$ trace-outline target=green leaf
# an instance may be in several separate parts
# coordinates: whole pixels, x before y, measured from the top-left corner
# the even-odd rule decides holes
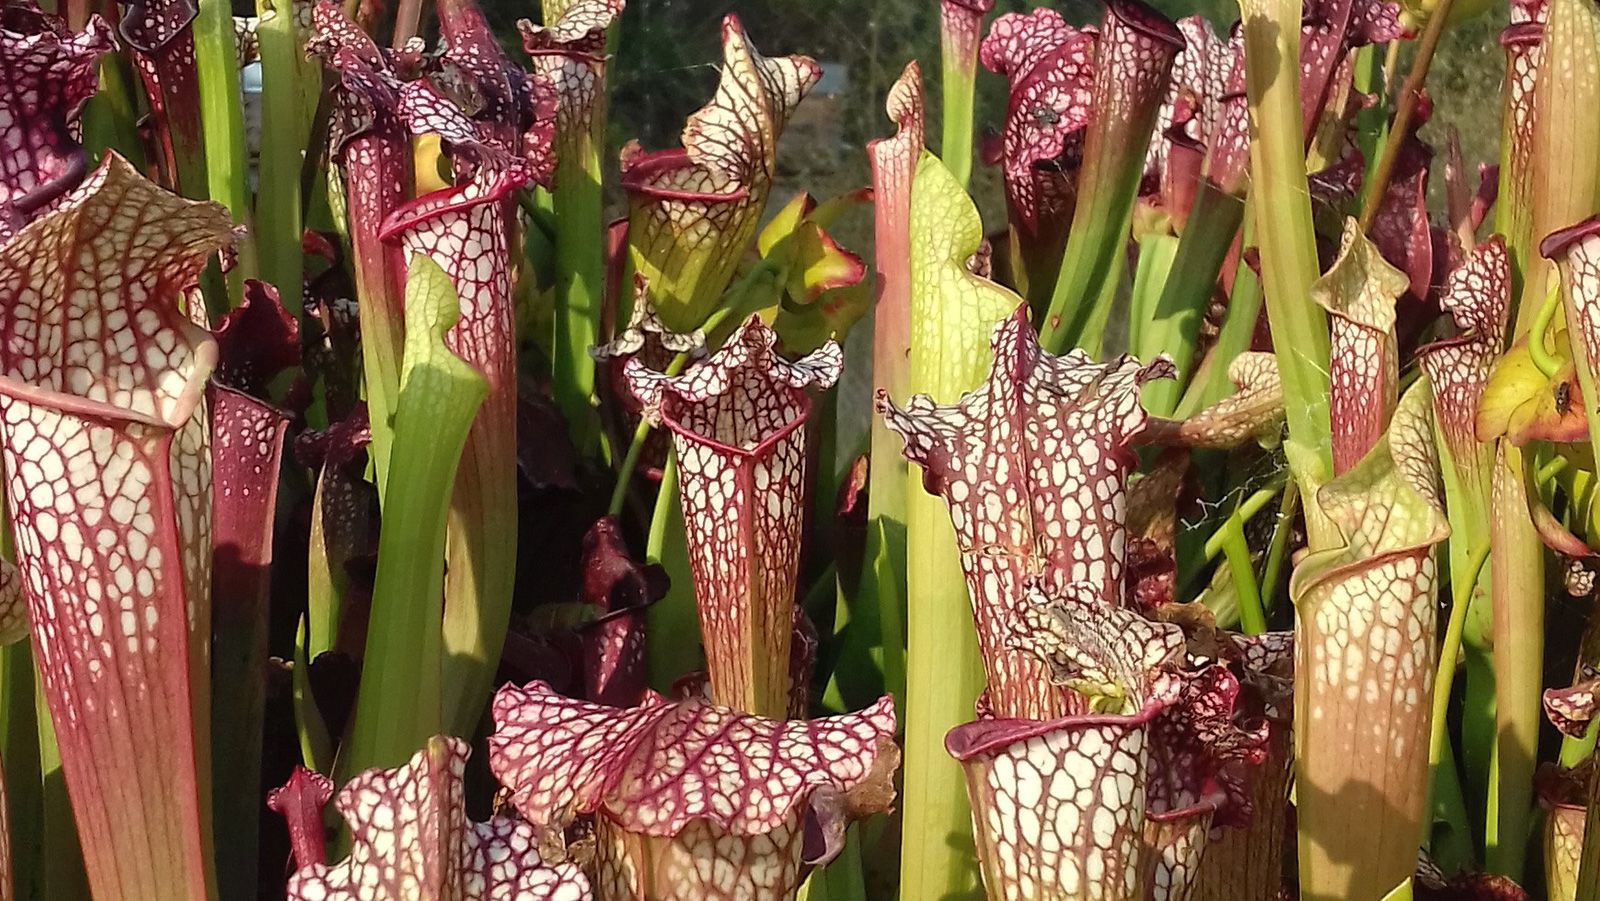
[[[907,473],[907,548],[908,648],[902,872],[902,898],[977,897],[977,876],[963,771],[944,751],[944,733],[972,718],[974,700],[982,685],[982,665],[954,531],[944,502],[924,491],[919,470]],[[983,235],[979,214],[956,178],[938,158],[924,154],[918,166],[911,197],[911,294],[910,393],[931,395],[937,403],[952,403],[984,380],[992,358],[988,339],[995,325],[1023,303],[1019,296],[967,270],[967,261],[978,251]]]
[[[1329,338],[1325,314],[1308,298],[1319,271],[1306,176],[1299,75],[1301,3],[1296,0],[1246,0],[1241,4],[1251,128],[1250,157],[1251,194],[1261,266],[1261,287],[1275,346],[1282,350],[1278,363],[1283,383],[1290,437],[1312,453],[1306,462],[1319,471],[1331,470],[1328,412],[1329,380]],[[1320,482],[1326,475],[1296,473],[1310,512],[1313,500],[1304,490],[1309,476]],[[1313,522],[1312,548],[1324,547],[1326,538]]]
[[[307,67],[296,27],[292,0],[257,0],[258,20],[256,28],[261,58],[262,83],[261,104],[263,122],[272,124],[262,129],[259,159],[259,189],[256,196],[255,223],[261,277],[277,288],[288,312],[297,315],[302,305],[303,282],[302,221],[300,178],[309,129],[302,106],[304,83],[318,77]]]
[[[441,685],[444,562],[447,515],[456,472],[469,429],[489,389],[484,376],[445,347],[444,336],[460,317],[459,300],[445,272],[425,254],[412,257],[407,279],[405,339],[392,454],[369,629],[351,739],[340,759],[342,773],[353,774],[375,766],[399,766],[442,728]]]

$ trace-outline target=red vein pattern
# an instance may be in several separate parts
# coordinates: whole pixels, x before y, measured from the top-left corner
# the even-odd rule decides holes
[[[895,125],[895,134],[869,141],[867,147],[872,180],[874,229],[874,285],[872,372],[873,388],[897,399],[909,395],[912,322],[911,209],[912,183],[925,143],[926,116],[920,65],[915,60],[908,62],[886,97],[884,110]],[[899,451],[901,443],[880,417],[871,417],[868,480],[868,533],[875,544],[880,543],[883,517],[903,518],[907,463]]]
[[[0,82],[6,85],[0,93],[0,245],[21,225],[44,212],[80,181],[87,168],[86,155],[80,144],[82,107],[98,88],[97,59],[113,48],[110,28],[100,16],[91,16],[84,31],[74,35],[58,17],[42,13],[28,2],[0,6]]]
[[[7,797],[3,761],[0,761],[0,901],[15,901],[14,859],[12,855],[12,845],[10,837],[9,813],[10,805]]]
[[[1305,4],[1302,16],[1300,60],[1302,119],[1306,141],[1310,141],[1326,105],[1338,92],[1338,84],[1349,79],[1350,69],[1341,65],[1349,51],[1361,46],[1384,43],[1405,37],[1405,32],[1400,23],[1400,5],[1389,0],[1314,0]]]
[[[1548,689],[1543,693],[1543,706],[1547,717],[1554,726],[1565,735],[1574,738],[1583,738],[1589,724],[1600,711],[1600,669],[1585,664],[1577,682],[1568,688]]]
[[[1505,54],[1505,77],[1502,90],[1502,152],[1500,164],[1503,177],[1497,202],[1510,211],[1499,215],[1507,219],[1513,232],[1506,235],[1509,244],[1520,247],[1543,236],[1530,236],[1534,180],[1531,163],[1533,154],[1536,113],[1535,89],[1543,53],[1544,24],[1530,21],[1510,25],[1502,31],[1499,40]],[[1520,6],[1514,2],[1511,7],[1515,10]]]
[[[1072,212],[1073,190],[1061,170],[1074,167],[1066,157],[1081,153],[1082,132],[1090,120],[1097,28],[1074,29],[1054,9],[1040,8],[1027,13],[1008,13],[995,19],[981,45],[980,58],[986,68],[1008,79],[1009,95],[1002,135],[1002,168],[1009,210],[1027,245],[1053,248],[1058,255]]]
[[[1497,235],[1477,247],[1466,261],[1450,273],[1440,297],[1440,306],[1451,315],[1461,334],[1420,348],[1418,358],[1433,393],[1433,410],[1444,443],[1461,484],[1476,498],[1489,498],[1494,451],[1492,443],[1478,441],[1475,428],[1481,397],[1502,350],[1510,305],[1511,270],[1504,238]]]
[[[1176,143],[1188,142],[1204,152],[1218,134],[1223,120],[1224,96],[1229,92],[1230,82],[1242,54],[1242,35],[1219,36],[1207,18],[1196,15],[1180,19],[1176,24],[1184,39],[1184,47],[1175,58],[1165,98],[1157,117],[1156,127],[1147,156],[1146,174],[1166,175]]]
[[[26,637],[30,633],[27,609],[27,598],[23,589],[21,570],[10,561],[0,560],[0,646],[10,645]]]
[[[730,15],[722,21],[724,66],[714,99],[690,117],[682,135],[682,149],[645,153],[633,144],[623,150],[622,177],[630,202],[629,247],[636,271],[646,276],[661,318],[672,330],[685,332],[702,326],[726,288],[759,223],[775,171],[778,139],[795,108],[821,76],[819,64],[804,56],[763,57],[749,41],[738,19]]]
[[[1386,431],[1393,408],[1398,377],[1398,351],[1395,336],[1395,301],[1410,285],[1405,275],[1386,262],[1352,218],[1345,223],[1341,252],[1334,264],[1311,288],[1312,299],[1329,311],[1332,348],[1330,355],[1330,417],[1333,427],[1333,462],[1336,475],[1345,472],[1370,451]]]
[[[609,343],[590,348],[590,354],[603,365],[614,394],[627,414],[625,434],[635,428],[643,415],[642,406],[627,386],[626,361],[631,358],[638,358],[642,365],[654,371],[665,371],[679,354],[688,354],[692,360],[705,355],[705,334],[699,329],[686,333],[675,332],[668,328],[657,315],[644,277],[636,274],[629,322]],[[651,429],[640,457],[640,465],[657,481],[666,461],[672,437],[660,429]]]
[[[396,113],[400,83],[391,55],[374,44],[363,29],[344,16],[339,0],[322,0],[313,10],[314,32],[306,50],[317,55],[339,76],[332,90],[334,106],[330,138],[331,159],[339,166],[356,285],[368,403],[373,406],[375,421],[389,422],[399,391],[401,349],[403,345],[404,250],[379,238],[384,221],[406,202],[412,178],[411,146],[406,129]],[[381,474],[387,470],[387,458],[376,461]],[[379,455],[386,455],[387,448],[374,448]]]
[[[1302,818],[1328,826],[1313,833],[1310,845],[1301,847],[1302,873],[1313,872],[1322,891],[1338,898],[1366,893],[1364,886],[1392,886],[1411,873],[1415,865],[1414,843],[1424,815],[1436,620],[1436,562],[1433,547],[1451,533],[1442,510],[1430,403],[1425,390],[1412,389],[1400,400],[1387,434],[1361,462],[1317,491],[1319,505],[1347,544],[1310,554],[1295,570],[1289,586],[1298,610],[1296,645],[1297,690],[1308,702],[1296,712],[1298,809]]]
[[[1151,418],[1141,438],[1144,443],[1207,448],[1233,448],[1252,438],[1270,447],[1280,441],[1285,415],[1283,392],[1275,354],[1268,352],[1247,352],[1239,354],[1228,366],[1228,376],[1235,389],[1234,393],[1180,422]]]
[[[188,202],[155,188],[114,153],[58,209],[23,228],[0,251],[0,336],[7,350],[0,384],[7,494],[45,691],[55,725],[91,884],[98,895],[130,899],[204,899],[205,888],[196,732],[205,728],[205,692],[190,681],[191,668],[204,673],[210,574],[210,475],[202,392],[216,358],[216,343],[179,308],[207,259],[231,240],[229,216],[215,205]]]
[[[1229,793],[1235,795],[1230,807],[1234,828],[1213,828],[1206,846],[1204,862],[1190,891],[1192,901],[1278,901],[1282,884],[1284,843],[1293,767],[1293,633],[1271,632],[1253,636],[1232,636],[1252,703],[1269,726],[1270,736],[1262,749],[1264,758],[1259,766],[1247,768],[1241,760],[1227,761],[1219,777]]]
[[[300,363],[299,323],[283,309],[275,289],[254,279],[245,281],[242,305],[224,316],[216,331],[219,360],[208,395],[211,418],[211,466],[213,474],[212,683],[214,719],[213,774],[215,784],[230,787],[260,784],[266,694],[273,532],[287,415],[268,402],[268,382],[281,371]],[[234,876],[234,885],[254,875],[259,797],[257,791],[224,789],[216,794],[218,870]]]
[[[1144,899],[1153,870],[1146,860],[1145,831],[1152,722],[1181,692],[1181,683],[1170,669],[1180,662],[1185,638],[1177,626],[1152,622],[1127,609],[1102,604],[1093,585],[1075,585],[1057,593],[1036,582],[1014,636],[1020,648],[1036,654],[1047,664],[1050,681],[1074,687],[1100,712],[1052,719],[986,718],[955,728],[946,737],[946,749],[964,765],[973,812],[980,865],[988,898],[1010,901],[1063,901],[1083,898]]]
[[[1138,0],[1109,0],[1100,28],[1091,94],[1094,99],[1093,119],[1102,124],[1091,130],[1088,140],[1092,145],[1098,132],[1105,139],[1122,139],[1141,120],[1148,127],[1156,121],[1166,95],[1174,63],[1185,47],[1184,33],[1171,21]],[[1085,159],[1096,156],[1094,147],[1085,147]],[[1147,135],[1137,134],[1131,140],[1145,140]],[[1115,158],[1115,147],[1106,147]]]
[[[1591,374],[1600,373],[1600,217],[1593,217],[1545,237],[1539,246],[1540,254],[1558,263],[1563,282],[1565,307],[1569,327],[1577,331],[1585,355],[1579,364],[1587,363]],[[1600,399],[1584,398],[1584,402],[1593,407]]]
[[[791,899],[799,886],[802,865],[827,862],[805,854],[807,825],[824,831],[822,848],[835,848],[848,819],[887,809],[892,792],[887,786],[900,757],[892,739],[895,728],[892,699],[885,697],[861,712],[806,721],[785,722],[751,716],[696,700],[668,703],[653,695],[638,707],[622,710],[566,698],[537,683],[502,688],[494,702],[495,731],[489,739],[491,772],[510,790],[510,802],[532,825],[558,833],[577,816],[593,816],[598,844],[597,894],[604,901],[762,898]]]
[[[1542,843],[1546,896],[1553,901],[1570,901],[1575,898],[1585,832],[1586,807],[1584,803],[1592,773],[1592,762],[1587,761],[1571,769],[1560,769],[1553,765],[1542,765],[1535,778],[1538,800],[1545,813]]]
[[[339,864],[304,866],[290,877],[287,894],[290,901],[405,901],[421,897],[452,901],[581,901],[591,898],[589,882],[574,863],[545,867],[539,855],[534,825],[505,815],[478,824],[467,819],[463,779],[470,746],[457,738],[434,737],[401,768],[367,770],[344,786],[333,804],[351,828],[351,854]]]
[[[1058,358],[1041,350],[1023,307],[996,328],[993,338],[994,363],[985,384],[954,405],[941,405],[920,394],[900,409],[880,394],[877,405],[888,427],[905,438],[905,457],[924,468],[924,487],[947,500],[957,535],[988,676],[988,694],[997,716],[1052,720],[1069,711],[1067,695],[1045,682],[1038,661],[1007,646],[1012,624],[1022,608],[1024,583],[1036,575],[1058,588],[1075,581],[1098,585],[1102,604],[1117,605],[1125,558],[1126,474],[1133,461],[1127,442],[1146,422],[1138,391],[1143,382],[1173,374],[1165,358],[1144,367],[1128,356],[1100,365],[1078,350]]]
[[[606,32],[621,14],[624,6],[623,0],[578,0],[565,7],[555,21],[541,27],[526,20],[519,20],[518,27],[523,39],[523,45],[542,81],[552,86],[556,100],[555,139],[557,147],[566,147],[568,140],[589,132],[598,104],[603,102]]]
[[[333,795],[334,785],[329,777],[297,765],[285,784],[268,792],[266,801],[268,808],[284,817],[296,870],[326,864],[326,852],[323,831],[323,810]]]
[[[680,469],[680,495],[713,696],[718,704],[766,716],[781,717],[790,705],[789,651],[806,491],[805,468],[806,424],[812,409],[806,386],[830,387],[837,379],[843,362],[840,347],[832,342],[794,364],[776,355],[776,334],[753,315],[718,352],[680,376],[670,377],[648,370],[636,359],[630,359],[625,374],[649,417],[671,429]]]
[[[1096,715],[1040,721],[1021,719],[986,719],[955,728],[946,739],[946,749],[964,765],[973,810],[980,864],[987,895],[993,901],[1075,901],[1086,898],[1127,901],[1145,898],[1141,848],[1143,836],[1149,722],[1160,709],[1155,706],[1130,716]]]
[[[1267,758],[1271,727],[1263,718],[1242,724],[1235,708],[1241,692],[1241,681],[1224,665],[1214,663],[1188,674],[1177,702],[1155,721],[1147,793],[1147,818],[1144,832],[1145,854],[1150,860],[1152,897],[1172,901],[1187,898],[1195,886],[1212,837],[1224,825],[1240,828],[1253,824],[1250,784],[1264,777],[1259,768]]]
[[[941,53],[946,60],[956,64],[966,73],[973,73],[979,53],[983,19],[993,8],[994,0],[940,0],[940,19]]]
[[[874,222],[874,287],[876,294],[874,312],[873,378],[876,389],[888,391],[891,397],[904,397],[908,391],[911,324],[910,206],[913,177],[924,146],[926,120],[920,67],[915,60],[909,62],[886,96],[885,111],[896,127],[894,135],[869,141],[867,148],[872,175]],[[868,477],[875,483],[886,477],[903,478],[886,465],[881,476],[876,467],[897,456],[893,449],[881,452],[889,433],[877,420],[872,427],[873,460],[876,465]]]
[[[445,649],[447,656],[469,660],[498,653],[510,612],[517,529],[516,498],[516,358],[510,251],[512,228],[506,208],[514,191],[526,183],[533,172],[524,159],[493,142],[492,129],[479,127],[429,81],[414,81],[401,87],[398,112],[413,134],[437,134],[453,150],[457,171],[466,170],[456,185],[433,192],[396,209],[382,227],[381,238],[401,245],[408,255],[425,253],[443,268],[459,297],[460,318],[445,336],[446,346],[484,375],[490,390],[468,434],[452,497],[447,552]],[[447,709],[458,709],[473,722],[490,689],[489,676],[478,667],[471,679],[446,679],[460,687],[465,697],[447,700]]]
[[[198,11],[195,0],[138,0],[129,4],[119,26],[119,32],[133,52],[133,60],[140,74],[165,160],[165,170],[170,185],[176,185],[180,167],[200,160],[203,155],[195,47],[192,26]]]
[[[1582,848],[1586,831],[1586,809],[1580,804],[1562,804],[1551,806],[1546,814],[1543,857],[1545,868],[1547,897],[1554,899],[1571,899],[1576,897],[1578,876],[1582,861]]]
[[[1249,784],[1266,755],[1270,731],[1265,720],[1243,716],[1236,708],[1242,683],[1223,663],[1207,663],[1182,672],[1186,639],[1178,625],[1150,620],[1128,608],[1103,605],[1094,585],[1074,584],[1057,591],[1038,581],[1029,586],[1029,597],[1012,642],[1047,663],[1049,680],[1082,694],[1092,713],[1053,721],[986,719],[952,730],[946,747],[967,765],[969,792],[980,828],[980,855],[991,897],[1081,897],[1183,899],[1193,888],[1214,824],[1235,827],[1250,824]],[[1111,789],[1101,775],[1108,768],[1131,779]],[[1039,765],[1049,754],[1060,762],[1057,772]],[[1095,753],[1111,753],[1107,760],[1092,760]]]

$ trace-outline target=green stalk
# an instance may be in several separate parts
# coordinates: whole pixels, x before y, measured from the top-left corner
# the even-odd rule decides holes
[[[1228,367],[1237,356],[1250,348],[1261,306],[1261,287],[1254,271],[1249,266],[1239,265],[1236,272],[1226,314],[1214,344],[1194,372],[1175,413],[1175,418],[1186,418],[1227,396],[1233,389],[1227,374]],[[1253,239],[1253,217],[1245,215],[1241,246],[1248,246]],[[1247,203],[1241,212],[1248,215],[1249,207]]]
[[[854,591],[845,591],[849,627],[843,630],[839,657],[826,699],[842,709],[857,709],[872,702],[872,690],[879,688],[895,697],[897,718],[904,723],[906,665],[904,635],[905,614],[907,467],[900,438],[887,428],[880,416],[871,421],[867,523],[862,571]],[[899,404],[908,400],[911,323],[911,198],[914,175],[923,150],[925,125],[920,67],[914,62],[908,64],[886,97],[886,113],[897,125],[896,134],[868,144],[874,195],[874,322],[872,356],[873,386]]]
[[[1277,499],[1284,489],[1282,481],[1270,487],[1261,489],[1244,498],[1230,515],[1228,521],[1236,521],[1241,530],[1246,523],[1267,506],[1272,500]],[[1205,542],[1204,549],[1204,560],[1208,562],[1226,551],[1226,544],[1231,538],[1227,533],[1228,522],[1227,521]]]
[[[1368,161],[1368,178],[1362,180],[1364,185],[1370,180],[1371,170],[1376,164],[1387,130],[1388,119],[1386,113],[1386,89],[1383,64],[1380,58],[1380,45],[1368,44],[1356,49],[1353,67],[1355,89],[1364,94],[1376,97],[1378,102],[1362,109],[1356,115],[1356,139],[1363,158]]]
[[[568,122],[558,117],[556,144],[557,163],[552,199],[555,227],[555,343],[552,364],[554,396],[571,429],[572,440],[580,453],[591,453],[600,434],[594,408],[595,364],[588,352],[598,341],[605,272],[601,154],[605,146],[607,111],[603,64],[596,64],[598,84],[585,121]],[[546,21],[551,21],[547,4]]]
[[[309,768],[325,774],[331,773],[334,763],[334,744],[312,693],[309,676],[310,658],[308,651],[308,618],[302,617],[297,628],[291,694],[295,714],[297,735],[303,764]]]
[[[698,634],[699,624],[678,489],[678,470],[675,451],[669,450],[659,486],[647,540],[646,561],[662,565],[671,580],[667,594],[646,609],[646,634],[656,638],[648,643],[646,659],[650,685],[658,691],[668,691],[675,680],[704,666]]]
[[[1094,110],[1086,134],[1071,228],[1042,330],[1042,347],[1057,355],[1088,340],[1098,345],[1100,331],[1092,327],[1105,321],[1124,262],[1129,227],[1147,152],[1174,57],[1182,46],[1182,38],[1172,24],[1141,4],[1119,0],[1110,4],[1101,26],[1093,86]]]
[[[262,77],[262,127],[255,228],[261,278],[276,287],[286,309],[297,316],[301,308],[303,289],[302,217],[300,185],[303,153],[307,137],[302,105],[302,72],[305,62],[289,0],[256,0]]]
[[[1492,634],[1496,727],[1484,834],[1487,870],[1520,881],[1528,838],[1539,729],[1542,719],[1541,695],[1544,630],[1544,548],[1527,514],[1523,451],[1502,440],[1494,474],[1489,532],[1491,546]]]
[[[0,863],[8,867],[12,890],[19,899],[43,898],[44,872],[48,850],[44,829],[20,828],[21,824],[44,823],[45,797],[40,766],[39,727],[36,718],[33,656],[30,642],[24,640],[0,649],[0,778],[3,782],[5,809],[0,811],[10,825],[10,859]],[[4,892],[5,884],[0,876],[0,892]]]
[[[1526,334],[1555,275],[1554,265],[1537,254],[1537,244],[1550,234],[1589,217],[1600,208],[1600,158],[1593,149],[1600,145],[1600,118],[1576,113],[1600,107],[1600,11],[1582,0],[1552,0],[1545,32],[1535,89],[1530,171],[1531,183],[1530,242],[1522,262],[1524,266],[1516,335]],[[1572,351],[1585,398],[1598,397],[1582,341],[1573,341]],[[1569,297],[1566,308],[1569,335],[1582,335],[1580,316]]]
[[[1154,328],[1163,336],[1159,348],[1171,356],[1178,370],[1177,379],[1155,380],[1145,386],[1143,396],[1147,410],[1154,415],[1170,416],[1176,408],[1186,386],[1192,383],[1195,343],[1220,272],[1243,219],[1244,203],[1208,180],[1202,180],[1178,246],[1177,253],[1153,313]]]
[[[1459,569],[1452,569],[1452,604],[1445,634],[1441,643],[1434,686],[1429,752],[1429,763],[1436,795],[1441,765],[1448,742],[1448,712],[1469,610],[1474,602],[1478,580],[1489,558],[1490,544],[1485,543],[1473,550],[1466,563]]]
[[[446,523],[456,473],[468,432],[489,387],[481,373],[449,351],[443,337],[460,316],[459,301],[446,274],[426,254],[415,254],[407,275],[405,341],[387,500],[362,674],[350,741],[339,762],[340,772],[350,775],[374,766],[400,766],[430,737],[443,731],[441,676]]]
[[[1267,552],[1260,584],[1264,588],[1263,607],[1268,614],[1272,609],[1276,590],[1286,557],[1290,537],[1293,531],[1294,518],[1299,506],[1299,493],[1292,484],[1286,484],[1282,492],[1277,522]]]
[[[1222,548],[1234,587],[1239,606],[1241,629],[1246,635],[1259,635],[1265,632],[1267,627],[1259,589],[1255,579],[1249,546],[1244,531],[1244,519],[1239,515],[1241,511],[1237,509],[1223,524],[1219,532],[1223,539]]]
[[[906,508],[908,641],[901,881],[902,898],[980,898],[964,771],[943,749],[946,732],[973,717],[973,703],[985,680],[955,533],[944,501],[923,489],[920,472],[908,467]],[[911,206],[911,277],[909,393],[930,395],[937,403],[952,403],[983,380],[991,358],[988,342],[993,326],[1023,303],[1019,297],[969,273],[964,263],[979,246],[983,231],[976,209],[953,174],[934,156],[923,155],[913,183]]]
[[[993,0],[941,0],[941,51],[942,133],[940,150],[946,166],[961,186],[965,187],[970,179],[974,141],[973,129],[976,68],[984,14],[992,7]]]
[[[1175,322],[1168,320],[1157,321],[1157,308],[1165,285],[1169,284],[1180,242],[1176,236],[1163,233],[1152,233],[1140,236],[1127,319],[1127,344],[1130,353],[1141,359],[1151,359],[1176,342]],[[1162,379],[1161,382],[1171,383],[1173,379]]]
[[[84,145],[91,161],[101,159],[107,150],[115,150],[143,171],[145,165],[144,146],[139,137],[136,124],[138,116],[129,74],[122,57],[108,53],[99,63],[100,89],[86,104],[83,120]]]
[[[1245,0],[1241,5],[1245,42],[1247,86],[1251,125],[1250,167],[1251,194],[1261,266],[1261,284],[1283,384],[1290,439],[1309,451],[1307,463],[1315,463],[1318,473],[1296,473],[1308,513],[1316,509],[1314,491],[1332,471],[1328,413],[1330,344],[1325,313],[1310,299],[1309,289],[1320,275],[1304,163],[1299,76],[1301,3],[1297,0]],[[1312,550],[1326,547],[1337,538],[1325,534],[1318,515],[1308,516]]]
[[[91,898],[80,840],[69,797],[55,730],[43,692],[43,681],[36,668],[33,677],[35,688],[35,709],[45,714],[37,717],[39,766],[43,791],[43,897],[48,899]]]
[[[246,223],[250,212],[248,170],[237,54],[231,5],[225,0],[198,0],[198,13],[193,23],[195,54],[195,73],[198,83],[207,189],[206,196],[228,208],[236,225]],[[237,306],[241,296],[243,278],[255,276],[256,264],[253,240],[248,234],[235,244],[239,260],[229,277],[229,306]],[[282,296],[300,296],[299,284]],[[298,180],[289,191],[298,198]],[[208,297],[208,303],[215,307],[220,299]]]

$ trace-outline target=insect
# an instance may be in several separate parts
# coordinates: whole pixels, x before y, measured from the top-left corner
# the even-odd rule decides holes
[[[1556,410],[1559,415],[1567,415],[1571,405],[1571,386],[1569,382],[1563,381],[1554,385],[1554,402]]]
[[[1036,126],[1046,127],[1058,124],[1062,118],[1059,112],[1047,106],[1037,106],[1030,112]]]

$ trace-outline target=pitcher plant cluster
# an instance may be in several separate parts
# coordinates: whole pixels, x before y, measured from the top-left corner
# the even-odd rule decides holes
[[[989,0],[938,0],[937,94],[913,59],[883,98],[892,132],[861,149],[871,183],[832,199],[782,193],[778,154],[809,152],[784,130],[824,72],[806,55],[763,55],[735,15],[722,20],[720,77],[673,147],[609,149],[608,80],[625,0],[551,0],[502,34],[473,0],[262,0],[247,19],[219,0],[0,0],[0,641],[0,901],[333,901],[965,900],[1600,899],[1600,617],[1600,172],[1600,11],[1591,0],[1510,0],[1497,160],[1464,160],[1456,136],[1424,141],[1430,64],[1445,28],[1482,11],[1374,0],[1240,0],[1238,22],[1170,18],[1136,0],[1110,0],[1087,22],[1048,6],[996,13]],[[996,169],[1006,217],[985,227],[966,187],[976,166]],[[979,77],[1004,85],[1004,108],[979,109]],[[870,254],[841,242],[871,228]],[[245,128],[247,95],[266,127]]]

